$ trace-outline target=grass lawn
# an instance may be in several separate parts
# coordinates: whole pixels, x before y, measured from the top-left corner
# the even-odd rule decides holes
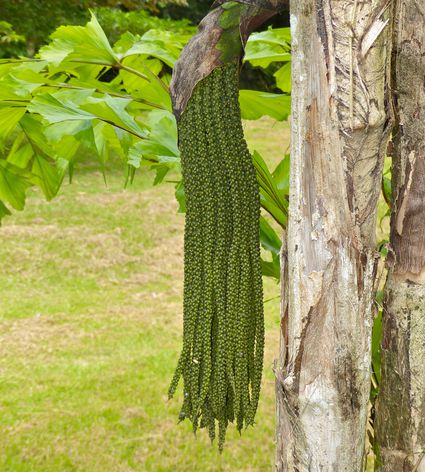
[[[167,391],[180,349],[182,321],[183,230],[184,218],[178,214],[172,185],[151,186],[153,173],[139,174],[131,188],[123,191],[122,171],[116,167],[110,168],[108,188],[97,170],[89,166],[77,171],[73,185],[65,185],[59,197],[47,204],[38,192],[32,192],[26,211],[7,218],[0,230],[0,288],[0,471],[44,472],[81,471],[266,471],[274,469],[274,385],[272,365],[278,349],[279,288],[272,280],[265,283],[266,313],[266,353],[263,389],[256,426],[239,435],[230,427],[226,448],[222,456],[210,445],[204,430],[195,439],[187,422],[176,425],[181,399],[181,388],[173,401],[167,401]],[[287,148],[289,129],[287,123],[275,124],[268,119],[246,124],[249,146],[260,151],[270,162],[277,163]]]

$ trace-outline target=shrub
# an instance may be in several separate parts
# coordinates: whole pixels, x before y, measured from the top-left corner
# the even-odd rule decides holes
[[[125,12],[121,10],[103,7],[95,9],[95,13],[110,42],[115,43],[121,35],[128,31],[132,33],[141,35],[151,29],[157,29],[190,35],[195,32],[195,27],[187,20],[180,20],[164,19],[153,16],[146,10]]]

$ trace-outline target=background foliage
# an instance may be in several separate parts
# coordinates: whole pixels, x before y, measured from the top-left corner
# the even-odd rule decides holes
[[[113,43],[117,41],[121,35],[128,31],[132,33],[141,35],[151,29],[159,29],[170,32],[175,32],[178,34],[184,34],[191,35],[195,33],[196,29],[189,20],[184,18],[179,20],[174,20],[170,18],[162,18],[152,15],[147,10],[125,12],[125,11],[103,7],[94,10],[97,17],[110,42]]]
[[[107,24],[112,22],[110,17],[116,17],[115,22],[119,25],[127,24],[134,33],[142,33],[154,26],[148,22],[156,21],[150,18],[150,14],[158,14],[161,8],[171,4],[184,5],[186,0],[47,0],[43,1],[35,0],[0,0],[1,20],[12,25],[17,33],[26,39],[26,43],[1,48],[1,57],[15,56],[20,54],[32,56],[42,44],[46,42],[50,34],[59,26],[63,24],[71,24],[80,25],[85,23],[89,18],[88,8],[99,9],[99,16],[107,16]],[[126,18],[124,12],[141,11],[141,19],[133,15]],[[168,30],[173,29],[173,21],[162,23]],[[117,25],[111,25],[111,33],[115,32]],[[145,21],[149,26],[140,26]],[[188,20],[182,23],[188,24]]]

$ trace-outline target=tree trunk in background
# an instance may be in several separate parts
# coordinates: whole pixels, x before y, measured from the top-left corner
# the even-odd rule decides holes
[[[291,8],[293,83],[292,110],[290,207],[287,249],[288,253],[287,314],[283,309],[280,365],[277,370],[277,470],[282,471],[360,471],[362,466],[370,382],[370,354],[373,296],[377,257],[375,251],[376,206],[380,189],[381,174],[388,134],[391,127],[388,82],[391,42],[390,1],[374,0],[292,0]]]
[[[419,0],[399,0],[396,10],[393,77],[395,92],[395,109],[397,120],[394,135],[393,174],[393,207],[391,225],[390,253],[388,259],[389,274],[386,285],[383,318],[382,364],[382,377],[377,409],[377,436],[382,464],[381,470],[387,472],[400,471],[425,472],[425,142],[425,5]]]

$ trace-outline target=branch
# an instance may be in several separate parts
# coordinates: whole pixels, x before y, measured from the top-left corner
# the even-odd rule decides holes
[[[235,1],[217,0],[213,5],[214,9],[206,15],[199,25],[197,34],[189,41],[175,65],[170,90],[174,113],[177,119],[181,116],[196,84],[207,76],[216,68],[234,61],[240,61],[243,55],[243,49],[251,32],[271,17],[283,9],[288,4],[287,0],[239,0]]]

